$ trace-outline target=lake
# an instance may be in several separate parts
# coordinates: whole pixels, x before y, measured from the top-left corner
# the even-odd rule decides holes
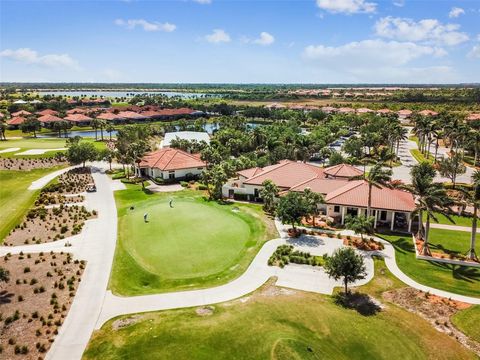
[[[189,92],[161,91],[154,92],[136,91],[39,91],[38,93],[41,95],[48,95],[59,96],[59,95],[71,97],[93,97],[91,96],[110,98],[118,98],[125,97],[129,98],[138,95],[142,95],[146,94],[151,95],[164,95],[168,97],[180,97],[185,99],[202,97],[206,95],[213,97],[219,96],[214,94],[194,93]]]

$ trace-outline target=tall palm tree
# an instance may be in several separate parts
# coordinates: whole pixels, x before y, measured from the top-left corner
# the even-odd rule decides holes
[[[109,133],[110,141],[112,140],[112,132],[115,131],[115,127],[111,124],[107,124],[106,127],[106,131]]]
[[[405,186],[407,190],[411,192],[416,198],[416,207],[415,212],[418,217],[418,230],[417,237],[424,240],[423,246],[421,252],[424,255],[431,255],[428,244],[428,240],[430,225],[430,220],[438,221],[435,213],[440,213],[446,216],[449,220],[453,222],[450,217],[447,210],[452,203],[452,201],[448,196],[445,189],[441,183],[434,183],[434,179],[436,172],[432,165],[426,162],[423,162],[414,166],[411,171],[412,184]],[[426,213],[425,233],[423,230],[423,214]]]
[[[371,216],[371,209],[372,191],[373,187],[381,188],[383,186],[389,186],[389,182],[391,179],[392,173],[392,169],[383,169],[382,163],[377,163],[369,170],[368,174],[359,176],[352,179],[364,179],[368,184],[368,193],[367,216]]]
[[[473,206],[473,210],[472,225],[470,246],[469,250],[467,254],[468,257],[473,260],[478,260],[475,248],[476,242],[477,223],[478,215],[478,208],[480,205],[480,170],[476,170],[472,176],[473,189],[470,193],[469,201]]]
[[[93,118],[91,122],[91,126],[94,128],[95,132],[95,140],[98,140],[98,136],[97,133],[99,126],[99,124],[101,120],[96,118]]]

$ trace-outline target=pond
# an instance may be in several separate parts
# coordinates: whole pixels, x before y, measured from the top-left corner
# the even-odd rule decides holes
[[[95,131],[93,130],[84,130],[80,131],[69,131],[68,133],[68,137],[72,137],[79,136],[89,138],[95,138]],[[53,138],[58,137],[57,133],[51,132],[53,133],[38,134],[37,137],[42,138]],[[104,139],[108,139],[110,138],[110,134],[108,132],[104,131],[103,133]],[[118,131],[115,130],[111,132],[112,136],[112,138],[117,136]],[[101,133],[98,129],[97,133],[97,137],[99,138],[101,137]]]

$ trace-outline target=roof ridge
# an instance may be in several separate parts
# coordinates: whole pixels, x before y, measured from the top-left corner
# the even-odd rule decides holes
[[[348,182],[343,186],[335,190],[331,193],[327,194],[328,200],[332,200],[336,197],[341,195],[348,191],[350,191],[364,184],[364,180],[353,180]],[[330,194],[335,194],[333,195]]]
[[[313,180],[318,179],[320,178],[317,176],[315,176],[307,180],[301,182],[290,187],[290,189],[293,189],[297,187],[307,183]]]
[[[271,169],[267,171],[262,171],[262,173],[253,176],[246,180],[251,180],[256,178],[257,177],[261,175],[264,175],[270,173],[272,171],[285,166],[291,162],[292,161],[288,160],[282,163],[276,164],[278,166],[276,166]]]

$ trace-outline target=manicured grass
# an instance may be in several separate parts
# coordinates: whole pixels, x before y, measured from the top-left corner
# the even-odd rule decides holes
[[[4,153],[0,153],[0,157],[18,157],[14,154],[25,151],[31,149],[47,149],[66,148],[66,142],[65,138],[24,138],[22,139],[13,139],[5,141],[0,141],[0,150],[10,148],[19,148],[21,149],[13,152]],[[20,157],[39,158],[53,156],[59,151],[55,150],[41,155],[21,155]],[[87,142],[92,142],[97,149],[103,149],[107,146],[102,142],[97,142],[90,138],[85,138],[81,140]]]
[[[36,180],[49,173],[59,169],[61,167],[39,169],[28,171],[20,171],[0,170],[0,209],[3,209],[0,213],[0,243],[2,243],[5,237],[13,227],[21,222],[24,215],[34,202],[39,191],[33,191],[27,190],[31,183]]]
[[[450,215],[450,216],[454,222],[454,224],[443,215],[437,213],[436,216],[439,224],[445,224],[449,225],[460,226],[471,227],[472,225],[472,217],[454,215]],[[426,214],[423,214],[423,219],[425,222],[426,218]],[[436,223],[435,222],[432,218],[431,221],[432,223]]]
[[[139,186],[129,186],[128,190],[115,192],[119,218],[118,243],[110,283],[111,289],[116,293],[124,295],[136,295],[212,286],[226,282],[242,274],[264,241],[279,236],[274,232],[273,221],[267,220],[259,206],[240,204],[221,205],[215,202],[204,200],[200,193],[189,190],[176,193],[152,194],[146,195]],[[148,213],[148,224],[143,221],[144,213]],[[169,205],[169,199],[173,199],[173,209]],[[134,205],[134,210],[129,209]]]
[[[475,341],[480,342],[480,306],[473,306],[469,308],[461,311],[454,315],[451,319],[455,326]]]
[[[94,334],[84,355],[84,359],[126,359],[134,357],[138,359],[322,359],[469,359],[476,358],[452,338],[435,330],[428,322],[392,304],[385,304],[385,309],[373,316],[364,316],[353,310],[344,308],[335,304],[332,297],[313,293],[284,291],[267,286],[242,299],[214,305],[213,315],[198,316],[194,308],[165,311],[143,314],[137,323],[117,330],[112,329],[115,319],[108,322]],[[377,269],[375,281],[359,290],[376,294],[402,285],[386,270],[383,260],[375,260]]]
[[[410,149],[410,151],[413,157],[420,163],[426,161],[430,163],[433,163],[434,159],[435,158],[431,155],[428,156],[428,160],[418,149]]]
[[[480,297],[480,269],[476,268],[445,264],[416,259],[412,240],[409,235],[389,234],[376,234],[379,236],[392,243],[395,248],[397,264],[404,273],[419,283],[439,289],[467,296]]]
[[[470,232],[458,231],[439,229],[430,229],[429,241],[432,251],[439,252],[447,254],[464,254],[468,251],[470,243]],[[476,249],[477,253],[480,253],[480,241],[476,243]],[[480,237],[480,233],[478,236]]]

